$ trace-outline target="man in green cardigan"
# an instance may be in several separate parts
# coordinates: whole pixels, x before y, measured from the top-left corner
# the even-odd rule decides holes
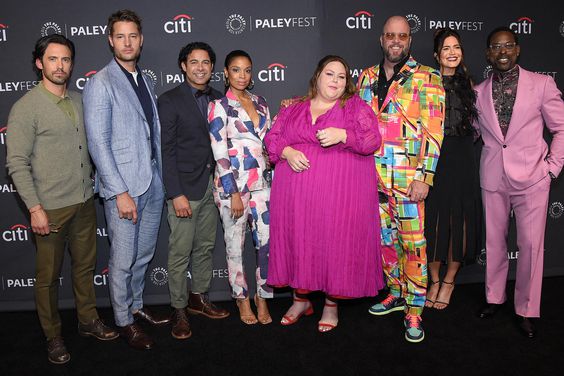
[[[21,198],[29,211],[37,248],[35,293],[38,316],[47,341],[48,361],[61,365],[71,359],[61,336],[61,322],[58,310],[58,286],[61,267],[67,240],[72,260],[72,282],[78,316],[78,333],[83,336],[91,336],[101,340],[110,340],[118,337],[118,333],[104,324],[97,315],[93,278],[96,261],[96,217],[91,176],[92,168],[87,146],[80,94],[67,90],[67,83],[72,70],[74,58],[74,44],[62,35],[55,34],[44,37],[37,41],[34,52],[34,68],[40,80],[38,85],[15,103],[10,111],[7,128],[7,168]]]

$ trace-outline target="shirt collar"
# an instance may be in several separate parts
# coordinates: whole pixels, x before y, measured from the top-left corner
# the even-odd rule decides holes
[[[127,75],[132,76],[131,72],[129,71],[125,68],[114,58],[117,64],[123,72]],[[135,67],[136,72],[139,74],[140,74],[140,70],[137,64]]]
[[[54,104],[59,104],[62,100],[71,98],[70,97],[68,93],[68,90],[65,90],[64,95],[63,97],[58,96],[49,91],[44,85],[42,80],[39,84],[39,87],[47,96]]]
[[[493,80],[497,82],[501,81],[505,82],[517,80],[519,75],[519,66],[515,65],[513,68],[505,72],[502,72],[494,70],[493,76]]]
[[[402,68],[407,62],[409,59],[411,55],[408,54],[407,56],[396,64],[395,64],[393,68],[394,72],[394,77]],[[384,71],[384,59],[383,57],[380,63],[380,71]]]

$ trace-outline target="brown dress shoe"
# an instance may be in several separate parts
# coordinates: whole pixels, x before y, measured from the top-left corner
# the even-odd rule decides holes
[[[171,319],[172,327],[171,334],[174,338],[179,339],[186,339],[190,338],[192,334],[187,315],[185,309],[175,309],[172,315]]]
[[[192,293],[192,291],[189,295],[187,310],[191,314],[197,315],[201,314],[209,318],[214,319],[221,319],[225,318],[229,316],[229,312],[226,310],[218,307],[209,301],[209,296],[204,293]]]
[[[140,320],[140,319],[144,320],[152,325],[158,326],[166,324],[170,322],[170,317],[165,316],[152,313],[147,307],[143,307],[135,313],[133,315],[135,319]]]
[[[57,336],[47,341],[48,360],[52,363],[57,364],[62,364],[67,363],[70,359],[70,355],[67,350],[64,344],[63,337]]]
[[[78,327],[78,334],[84,337],[91,336],[97,339],[105,341],[106,340],[111,340],[115,339],[119,336],[118,332],[107,326],[98,318],[97,318],[86,324],[79,322]]]
[[[120,328],[121,333],[120,334],[127,342],[130,346],[136,349],[141,350],[149,350],[154,347],[154,343],[152,339],[142,330],[140,326],[135,323]]]

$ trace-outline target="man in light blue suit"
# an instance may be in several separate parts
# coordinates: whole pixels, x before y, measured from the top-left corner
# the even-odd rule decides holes
[[[83,93],[84,118],[90,153],[96,167],[96,187],[100,197],[104,198],[104,207],[111,245],[109,265],[110,295],[116,324],[121,330],[121,334],[133,348],[146,350],[153,348],[154,342],[134,320],[142,319],[154,325],[166,324],[169,318],[158,318],[143,306],[143,294],[146,269],[154,254],[161,219],[164,197],[161,168],[160,135],[160,126],[153,89],[137,65],[143,42],[140,18],[131,10],[120,10],[110,16],[108,22],[109,42],[115,57],[87,83]]]

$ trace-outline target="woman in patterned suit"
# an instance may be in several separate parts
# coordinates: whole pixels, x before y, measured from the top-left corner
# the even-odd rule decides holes
[[[263,149],[263,140],[271,124],[269,108],[264,98],[251,93],[249,89],[253,87],[252,74],[252,60],[246,52],[237,49],[227,55],[224,68],[226,93],[224,97],[210,103],[208,109],[208,121],[212,148],[216,165],[214,180],[214,198],[219,211],[224,230],[229,281],[232,291],[232,297],[236,300],[241,320],[246,324],[268,324],[272,321],[265,298],[273,298],[272,288],[266,284],[269,248],[269,214],[268,210],[270,193],[269,165]],[[258,320],[251,308],[249,298],[249,291],[244,271],[242,254],[244,247],[247,224],[251,227],[253,240],[257,253],[256,278],[257,292],[253,298],[258,311]]]

